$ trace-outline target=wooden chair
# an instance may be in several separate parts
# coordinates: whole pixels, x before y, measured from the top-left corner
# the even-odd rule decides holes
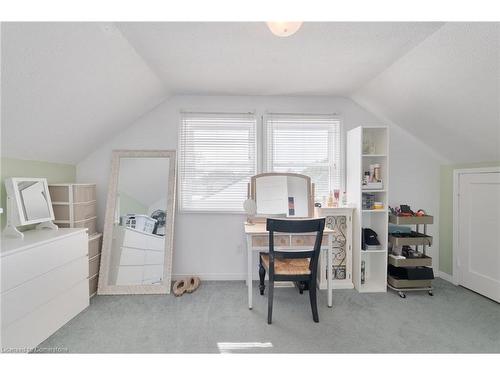
[[[267,219],[266,227],[269,232],[269,253],[260,253],[259,260],[260,294],[263,295],[265,288],[264,281],[266,270],[269,274],[268,297],[268,324],[272,324],[272,316],[274,285],[274,281],[293,281],[299,283],[307,283],[309,290],[310,301],[312,312],[314,322],[319,322],[316,293],[317,274],[318,262],[325,223],[325,218],[319,219],[297,220]],[[299,251],[276,251],[274,248],[274,232],[289,233],[303,233],[316,232],[316,238],[313,250]]]

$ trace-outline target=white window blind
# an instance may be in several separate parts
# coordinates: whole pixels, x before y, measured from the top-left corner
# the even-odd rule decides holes
[[[341,159],[342,145],[340,120],[333,115],[301,115],[279,114],[267,114],[266,119],[266,166],[268,171],[298,173],[310,176],[315,186],[315,194],[317,202],[334,189],[342,189],[343,168]]]
[[[216,114],[182,113],[180,141],[179,171],[180,179],[180,210],[185,211],[202,211],[243,212],[243,201],[247,198],[247,185],[252,175],[256,174],[256,119],[254,114]]]

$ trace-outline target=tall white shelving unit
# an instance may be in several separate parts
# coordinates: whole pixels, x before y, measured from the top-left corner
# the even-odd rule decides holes
[[[360,292],[386,292],[387,266],[388,232],[389,158],[389,129],[384,126],[360,126],[347,132],[347,185],[346,189],[349,205],[355,206],[355,212],[353,216],[353,282],[356,289]],[[363,189],[362,182],[364,172],[369,170],[370,164],[380,164],[382,184],[382,189]],[[380,244],[380,250],[362,250],[361,246],[362,228],[371,228],[377,233]],[[375,194],[375,201],[383,202],[383,209],[362,210],[362,197],[364,193]],[[370,153],[363,153],[363,145],[366,140],[370,140],[372,147]],[[362,261],[365,265],[365,273],[364,282],[362,283],[361,273]]]

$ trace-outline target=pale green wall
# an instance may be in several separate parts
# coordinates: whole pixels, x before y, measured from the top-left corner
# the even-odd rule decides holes
[[[120,216],[133,213],[136,214],[147,214],[148,207],[129,195],[123,192],[119,192],[120,200]]]
[[[76,166],[72,165],[37,161],[6,158],[2,157],[0,174],[1,184],[0,192],[1,198],[1,207],[4,208],[4,212],[1,216],[0,221],[0,228],[3,229],[6,215],[6,193],[4,181],[9,177],[30,177],[47,178],[49,183],[53,183],[76,182]]]
[[[439,270],[451,275],[453,271],[452,257],[453,223],[453,171],[456,169],[481,168],[495,166],[500,166],[500,161],[491,162],[468,164],[461,164],[445,165],[441,166],[440,181],[440,209],[439,232]]]

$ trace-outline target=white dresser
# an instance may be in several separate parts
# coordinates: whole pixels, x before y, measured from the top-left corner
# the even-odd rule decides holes
[[[88,247],[88,237],[86,229],[69,229],[61,228],[57,230],[32,230],[24,232],[24,239],[6,237],[2,236],[1,251],[1,305],[2,321],[1,346],[4,351],[13,349],[28,350],[34,348],[89,305],[89,291],[88,274],[89,270]]]
[[[121,226],[115,226],[114,231],[115,236],[114,241],[115,250],[116,254],[120,254],[118,262],[116,281],[116,285],[136,285],[160,283],[163,278],[164,269],[165,247],[165,237],[147,233],[145,232]]]

